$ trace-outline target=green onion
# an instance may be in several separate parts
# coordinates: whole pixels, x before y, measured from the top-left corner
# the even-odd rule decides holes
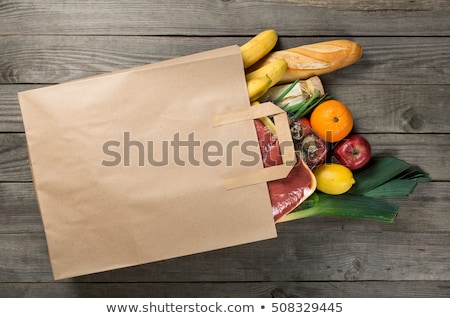
[[[301,111],[306,108],[311,104],[312,104],[314,100],[318,98],[320,95],[320,91],[316,91],[311,97],[297,104],[290,106],[289,105],[288,112],[291,113],[296,113],[299,111]]]
[[[303,101],[295,105],[290,106],[287,110],[288,114],[290,114],[292,119],[294,119],[294,120],[298,118],[306,115],[310,112],[317,106],[324,101],[332,98],[330,95],[326,94],[320,96],[320,92],[316,91],[310,98]]]
[[[317,194],[318,198],[309,198],[296,209],[292,212],[279,219],[278,222],[283,222],[314,216],[324,215],[360,219],[367,219],[391,223],[395,220],[399,207],[398,205],[388,202],[369,197],[349,194],[335,195],[330,195],[318,192]],[[313,200],[313,203],[309,200]]]
[[[284,97],[288,95],[300,81],[299,78],[292,83],[276,98],[272,102],[287,112],[293,120],[306,115],[322,102],[333,97],[327,94],[320,96],[321,92],[317,90],[313,94],[313,95],[306,99],[296,104],[292,105],[288,103],[284,105],[278,105],[282,101]]]
[[[289,86],[284,92],[273,101],[274,104],[277,104],[291,91],[299,81],[299,79],[297,79],[290,85]]]

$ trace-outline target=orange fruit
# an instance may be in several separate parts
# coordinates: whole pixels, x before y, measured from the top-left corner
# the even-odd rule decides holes
[[[316,107],[311,114],[310,118],[311,128],[319,137],[327,142],[333,143],[341,140],[347,136],[351,131],[353,127],[353,118],[351,113],[347,106],[336,100],[327,100]]]

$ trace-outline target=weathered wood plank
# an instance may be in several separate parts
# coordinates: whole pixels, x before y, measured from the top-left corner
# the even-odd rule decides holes
[[[309,282],[270,282],[190,283],[69,283],[0,283],[0,297],[33,298],[45,297],[56,298],[70,298],[74,297],[93,298],[195,298],[255,298],[311,298],[360,298],[367,297],[374,298],[378,297],[401,298],[429,297],[438,298],[450,296],[450,283],[446,281],[413,281],[407,282],[403,281],[395,282],[382,281],[344,282]]]
[[[352,35],[418,35],[422,36],[439,35],[449,35],[450,26],[448,18],[449,10],[448,2],[444,0],[424,1],[403,1],[388,2],[380,0],[348,1],[315,1],[311,0],[293,1],[266,1],[257,3],[250,1],[190,1],[188,6],[184,1],[175,0],[165,1],[129,1],[122,3],[111,1],[92,1],[94,0],[56,2],[47,0],[43,1],[9,1],[2,1],[0,8],[0,30],[5,34],[86,34],[157,35],[250,35],[262,29],[270,27],[277,29],[284,35],[296,35],[300,33],[306,36],[343,34]]]
[[[72,36],[2,36],[0,40],[0,51],[2,55],[0,62],[0,83],[58,83],[150,63],[235,44],[240,45],[250,38],[222,37],[205,38],[201,37],[164,37]],[[442,84],[450,84],[448,75],[450,71],[450,41],[446,41],[439,37],[385,37],[351,38],[362,45],[364,51],[361,60],[351,66],[322,77],[326,84],[361,85],[385,84],[389,85],[406,84],[427,84],[431,85]],[[277,49],[288,48],[337,38],[307,38],[303,37],[287,38],[281,37]]]
[[[23,132],[24,128],[20,109],[18,101],[17,92],[23,91],[41,87],[41,85],[0,85],[0,132]]]
[[[348,85],[331,84],[327,85],[327,79],[324,83],[325,89],[335,98],[345,103],[350,109],[354,118],[354,131],[362,133],[449,133],[450,127],[450,112],[448,108],[448,102],[450,98],[450,86],[446,85]],[[339,83],[339,78],[332,82]]]
[[[0,282],[14,282],[18,281],[27,282],[33,282],[48,281],[52,278],[47,247],[44,234],[43,233],[15,234],[0,235]]]
[[[450,98],[450,85],[345,85],[324,83],[326,91],[334,97],[346,103],[351,110],[354,118],[355,131],[362,133],[375,133],[379,132],[386,133],[450,133],[450,113],[448,109],[448,102]],[[0,85],[0,132],[23,132],[24,129],[16,92],[42,87],[40,85]],[[334,81],[325,80],[331,83],[339,81]]]
[[[374,156],[383,156],[388,155],[395,156],[408,162],[414,165],[418,165],[430,174],[433,180],[449,181],[450,171],[450,162],[448,159],[450,155],[450,144],[448,140],[448,135],[444,134],[367,134],[366,136],[371,145]]]
[[[450,156],[450,144],[448,141],[448,135],[444,134],[365,134],[372,146],[374,156],[392,155],[416,165],[420,166],[432,176],[433,180],[447,181],[450,180],[450,164],[448,159]],[[16,182],[27,181],[31,181],[31,175],[28,160],[28,155],[25,135],[20,133],[13,133],[9,134],[0,134],[0,181],[11,181]]]
[[[0,134],[0,181],[31,181],[31,174],[28,159],[28,151],[24,134],[4,134]]]
[[[332,231],[324,233],[318,232],[280,232],[278,238],[169,260],[68,279],[63,281],[82,282],[194,282],[261,281],[350,281],[371,280],[380,281],[450,280],[450,255],[448,248],[450,241],[450,232],[422,233],[341,231]],[[53,281],[46,246],[44,233],[27,233],[25,234],[0,234],[0,282],[36,282]]]
[[[43,232],[43,227],[40,215],[33,184],[30,182],[28,183],[0,183],[0,233],[20,233]]]
[[[23,132],[23,126],[22,119],[17,97],[17,93],[21,85],[0,85],[0,132]],[[21,87],[25,90],[25,85]],[[28,85],[27,88],[31,88]]]
[[[450,177],[448,136],[450,132],[448,104],[450,79],[450,41],[449,0],[408,1],[356,0],[326,1],[322,0],[214,1],[128,1],[124,3],[113,1],[58,1],[5,0],[0,3],[0,93],[0,297],[446,297],[450,297],[449,210]],[[324,217],[312,218],[278,225],[279,238],[170,260],[55,282],[52,277],[45,238],[31,179],[22,121],[16,95],[17,91],[38,87],[154,62],[228,45],[243,43],[256,33],[267,28],[275,28],[281,36],[277,49],[343,37],[355,40],[363,46],[364,54],[361,60],[352,66],[321,77],[327,90],[351,108],[355,119],[355,130],[368,136],[376,155],[392,154],[424,168],[437,181],[420,184],[408,200],[395,200],[402,206],[395,224]]]
[[[394,232],[445,232],[450,230],[450,213],[448,209],[448,195],[450,191],[450,182],[444,182],[420,183],[408,199],[390,200],[400,205],[399,213],[394,223],[390,224],[379,222],[347,219],[335,217],[317,217],[294,221],[277,225],[279,233],[296,232],[306,232],[353,231],[369,232],[373,231]],[[0,234],[43,233],[43,227],[32,183],[0,183]]]

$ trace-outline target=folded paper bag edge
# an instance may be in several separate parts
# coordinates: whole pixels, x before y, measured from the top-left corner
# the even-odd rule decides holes
[[[254,107],[234,109],[214,115],[211,120],[212,127],[216,127],[241,121],[250,120],[273,115],[278,135],[278,139],[283,161],[281,165],[274,166],[261,169],[255,169],[242,173],[225,177],[224,186],[226,190],[230,190],[242,187],[286,178],[295,165],[297,159],[296,158],[293,141],[290,132],[289,123],[286,112],[271,102],[266,102]]]
[[[218,113],[212,116],[211,123],[212,127],[216,127],[241,121],[260,118],[266,116],[281,114],[286,112],[271,102],[266,102],[261,104],[256,107],[240,108],[232,109],[228,111],[224,112]]]
[[[279,165],[261,169],[257,169],[251,170],[245,173],[227,176],[224,181],[224,186],[226,190],[232,190],[234,189],[257,184],[286,178],[289,174],[293,168],[293,166],[283,164]]]
[[[201,60],[216,58],[227,55],[241,53],[240,48],[237,44],[228,45],[228,46],[197,52],[191,54],[158,61],[122,69],[118,69],[110,71],[106,71],[102,73],[68,80],[64,82],[46,85],[46,86],[29,89],[17,92],[18,96],[29,93],[30,92],[51,89],[56,86],[67,85],[71,85],[75,83],[94,80],[111,76],[121,75],[132,72],[141,71],[147,71],[145,70],[160,68],[193,62],[197,62]],[[242,63],[242,69],[243,67],[243,61]]]

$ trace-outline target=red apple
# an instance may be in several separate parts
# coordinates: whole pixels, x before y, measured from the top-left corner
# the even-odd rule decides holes
[[[368,163],[371,157],[371,147],[368,141],[363,136],[359,135],[352,135],[337,144],[333,151],[334,157],[343,165],[347,167],[352,170],[356,170],[361,168]]]

